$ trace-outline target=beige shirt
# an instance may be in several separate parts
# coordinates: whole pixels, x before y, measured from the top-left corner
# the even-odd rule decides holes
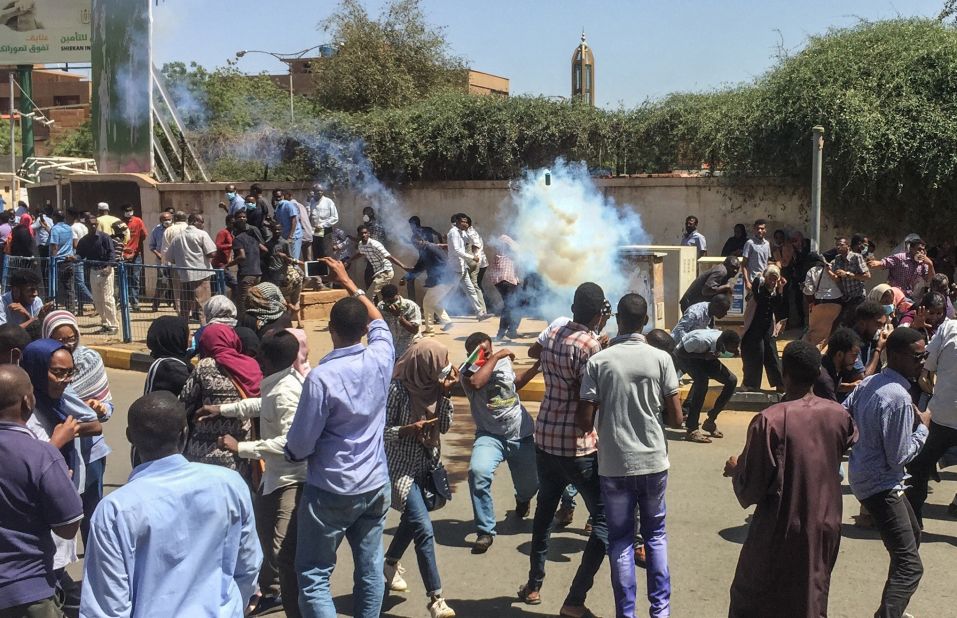
[[[265,468],[262,480],[263,495],[267,495],[279,488],[306,481],[306,462],[287,462],[284,451],[288,432],[294,420],[302,392],[304,379],[294,367],[265,377],[261,383],[262,398],[248,398],[232,404],[226,404],[221,407],[221,414],[225,416],[246,419],[259,416],[261,440],[240,442],[238,455],[243,458],[264,460]]]
[[[161,252],[165,258],[170,245],[174,239],[178,236],[189,226],[187,222],[174,222],[164,232]]]

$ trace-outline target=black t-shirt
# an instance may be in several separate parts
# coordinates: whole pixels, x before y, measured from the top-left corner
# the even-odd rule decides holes
[[[702,302],[709,302],[716,294],[716,290],[727,283],[730,278],[727,269],[723,264],[719,264],[710,270],[703,273],[694,280],[680,300],[680,306],[683,312],[690,306]]]
[[[243,261],[238,263],[237,276],[241,277],[250,276],[261,276],[262,274],[259,245],[262,241],[261,236],[258,229],[254,227],[248,227],[245,231],[236,235],[233,242],[233,249],[234,253],[240,250],[244,253],[245,257]]]

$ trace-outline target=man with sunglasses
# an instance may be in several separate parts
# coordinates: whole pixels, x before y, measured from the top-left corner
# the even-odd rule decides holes
[[[931,412],[920,412],[913,404],[909,390],[911,383],[919,379],[927,355],[923,335],[917,329],[897,328],[887,339],[887,367],[879,373],[868,377],[850,394],[843,404],[857,424],[860,438],[849,456],[849,474],[851,490],[871,515],[890,556],[891,564],[877,617],[901,617],[922,578],[923,568],[918,551],[922,529],[910,503],[904,496],[906,475],[904,467],[917,456],[927,439],[931,418]]]

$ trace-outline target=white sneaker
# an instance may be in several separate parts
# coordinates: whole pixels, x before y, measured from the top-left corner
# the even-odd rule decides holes
[[[454,611],[448,606],[443,598],[439,597],[428,606],[431,618],[454,618],[456,615]]]
[[[384,574],[386,581],[387,588],[391,591],[398,592],[403,592],[408,590],[408,584],[401,575],[405,570],[400,563],[391,564],[385,561],[384,570]]]

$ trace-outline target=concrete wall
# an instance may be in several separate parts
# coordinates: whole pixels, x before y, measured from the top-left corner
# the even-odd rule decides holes
[[[806,229],[809,198],[805,186],[778,179],[754,179],[734,184],[715,178],[652,177],[604,179],[595,180],[602,191],[622,208],[629,208],[639,213],[654,245],[675,245],[683,232],[685,216],[694,214],[700,221],[699,230],[707,237],[710,255],[718,255],[725,241],[732,234],[734,223],[749,225],[757,218],[769,219],[769,232],[779,228]],[[408,238],[407,218],[419,214],[423,223],[444,232],[448,231],[450,215],[457,212],[467,212],[486,237],[509,230],[509,185],[507,181],[420,182],[397,187],[400,211],[379,214],[393,240],[389,248],[403,261],[414,261],[414,251],[396,242]],[[94,191],[101,184],[104,195],[119,196],[104,183],[135,182],[140,189],[140,201],[135,204],[150,228],[156,224],[160,210],[167,207],[190,211],[202,211],[206,217],[206,228],[212,235],[224,225],[225,213],[217,207],[224,198],[224,183],[158,184],[138,175],[105,175],[97,177],[74,177],[73,182],[83,184],[72,194],[95,203]],[[352,233],[361,220],[361,209],[369,203],[350,193],[335,194],[343,228]],[[275,188],[289,188],[304,202],[310,183],[288,183],[260,182],[267,195]],[[825,215],[821,240],[829,248],[835,231]],[[665,266],[666,293],[669,298],[682,292],[668,282],[675,278]],[[240,193],[246,193],[251,183],[238,183]],[[548,221],[543,221],[543,234],[548,232]],[[37,196],[50,191],[36,188]],[[669,311],[669,327],[675,313]]]

